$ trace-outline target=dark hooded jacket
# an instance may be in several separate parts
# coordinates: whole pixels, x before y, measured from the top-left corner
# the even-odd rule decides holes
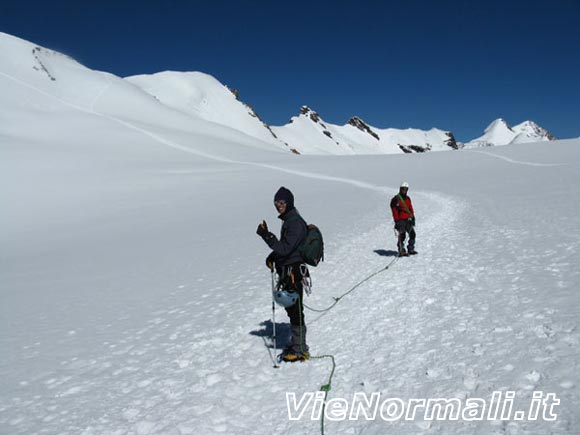
[[[307,227],[306,223],[295,208],[291,208],[282,215],[278,216],[283,222],[279,240],[270,232],[264,236],[264,240],[273,251],[274,260],[279,267],[297,263],[304,263],[297,249],[300,244],[305,238],[307,234]]]

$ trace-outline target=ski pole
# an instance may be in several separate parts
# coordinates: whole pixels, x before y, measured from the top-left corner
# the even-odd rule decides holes
[[[272,318],[273,334],[272,341],[273,339],[273,344],[274,354],[276,354],[277,345],[276,338],[276,332],[275,309],[275,298],[274,293],[275,289],[275,285],[274,270],[271,271],[272,293]],[[276,356],[274,359],[274,368],[279,368],[278,364],[277,363]]]

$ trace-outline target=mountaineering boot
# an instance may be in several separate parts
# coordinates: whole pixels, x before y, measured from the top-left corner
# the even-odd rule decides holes
[[[309,348],[306,344],[306,339],[307,329],[306,325],[291,325],[291,333],[290,342],[288,346],[290,349],[296,353],[301,353],[308,352]]]
[[[404,249],[402,249],[399,253],[399,257],[403,257],[408,256],[407,251]]]
[[[289,353],[291,353],[293,352],[291,344],[290,343],[286,346],[285,346],[281,353],[280,352],[277,356],[279,361],[281,361],[284,356]]]
[[[409,255],[415,255],[419,253],[417,251],[413,249],[409,249],[408,254]]]
[[[280,361],[290,362],[303,361],[307,360],[310,356],[308,351],[309,349],[306,343],[306,335],[307,329],[305,325],[291,325],[291,335],[289,344],[279,356]]]
[[[286,353],[280,355],[280,360],[286,362],[296,362],[298,361],[303,362],[309,359],[310,355],[308,351],[302,352],[298,352],[290,351]]]

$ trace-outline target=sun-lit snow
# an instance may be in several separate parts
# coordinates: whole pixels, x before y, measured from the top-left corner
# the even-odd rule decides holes
[[[268,126],[260,120],[252,109],[237,100],[233,92],[210,75],[198,72],[179,72],[168,71],[157,74],[134,76],[125,79],[140,87],[148,93],[154,96],[164,104],[181,112],[229,127],[243,132],[262,141],[271,143],[282,149],[286,148],[275,136]]]
[[[580,139],[441,153],[358,156],[297,156],[257,138],[165,104],[125,79],[87,69],[68,58],[0,33],[0,197],[2,201],[0,267],[0,433],[13,435],[194,434],[269,435],[320,434],[320,421],[289,421],[285,393],[315,392],[328,380],[332,367],[327,359],[272,368],[270,275],[263,262],[269,251],[254,231],[263,218],[275,233],[280,225],[271,199],[282,184],[292,190],[303,218],[321,228],[325,238],[325,261],[313,271],[313,293],[306,301],[310,307],[321,308],[392,261],[396,244],[388,204],[402,180],[408,181],[417,216],[417,256],[396,261],[392,267],[364,283],[326,314],[305,311],[312,355],[334,354],[336,366],[329,398],[350,398],[357,392],[402,398],[490,398],[492,391],[516,391],[516,406],[529,402],[535,389],[558,395],[557,421],[365,421],[326,421],[326,434],[575,434],[580,423],[580,354],[579,303],[580,223],[578,215]],[[279,346],[285,345],[286,313],[276,310]],[[366,133],[349,124],[333,133],[356,138]]]

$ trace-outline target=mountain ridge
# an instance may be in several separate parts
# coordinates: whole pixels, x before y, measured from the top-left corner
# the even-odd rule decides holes
[[[117,92],[115,98],[123,100],[127,108],[139,108],[146,115],[145,120],[156,123],[163,119],[171,125],[182,124],[185,118],[192,118],[199,122],[223,126],[257,140],[274,150],[284,150],[298,154],[328,154],[332,155],[367,154],[394,154],[449,150],[541,141],[555,140],[555,136],[529,119],[511,128],[501,117],[488,125],[482,136],[465,143],[457,142],[452,131],[435,128],[424,130],[413,128],[402,129],[377,127],[365,122],[359,115],[353,115],[342,125],[329,123],[316,111],[305,105],[285,125],[279,126],[268,125],[259,115],[257,111],[239,98],[239,91],[224,84],[209,74],[193,71],[184,72],[164,71],[153,74],[144,74],[121,78],[108,73],[90,69],[68,56],[17,37],[0,32],[0,45],[10,48],[3,57],[0,51],[0,68],[9,75],[69,102],[93,109],[98,102],[102,106],[103,95]],[[163,108],[179,113],[180,121],[165,114],[161,117],[154,114]],[[111,114],[126,116],[117,105],[108,105]],[[42,76],[51,81],[50,85],[43,81]],[[122,82],[129,83],[131,87],[121,86]]]

